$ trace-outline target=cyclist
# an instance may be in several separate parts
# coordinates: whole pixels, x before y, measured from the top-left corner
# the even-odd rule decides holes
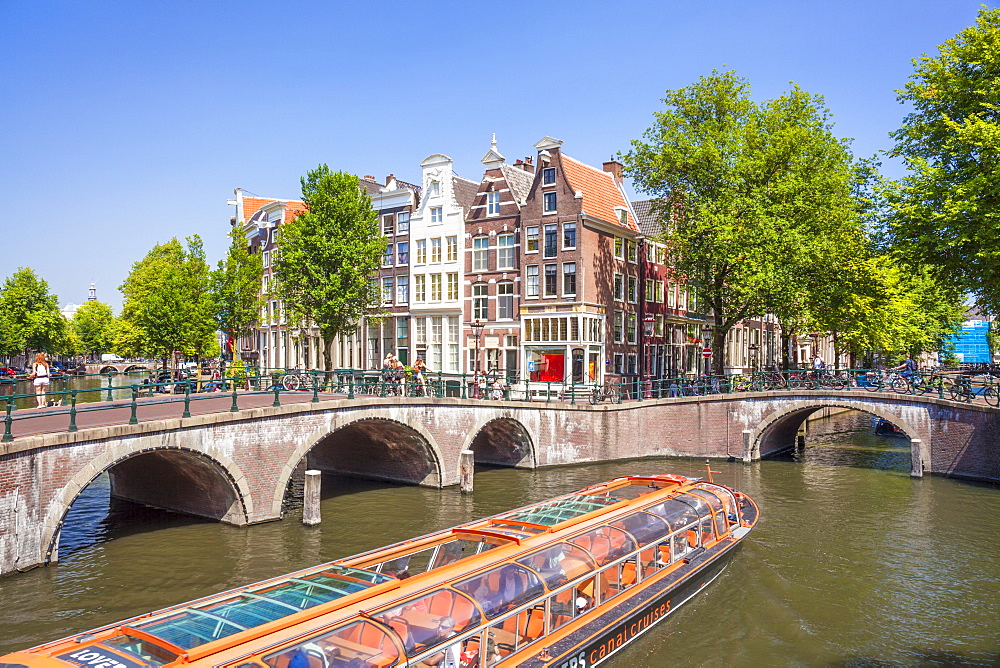
[[[898,366],[891,369],[894,371],[899,371],[904,378],[908,378],[915,375],[918,369],[917,361],[913,360],[910,353],[906,353],[904,361]]]

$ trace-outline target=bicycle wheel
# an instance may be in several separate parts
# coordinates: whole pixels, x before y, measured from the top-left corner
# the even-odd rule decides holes
[[[948,389],[948,393],[952,401],[965,402],[968,393],[965,384],[955,382]]]
[[[863,380],[859,381],[859,385],[863,383],[864,388],[871,392],[879,391],[883,379],[880,375],[870,373],[865,375]]]
[[[909,393],[909,386],[907,380],[899,376],[893,376],[888,379],[887,385],[887,389],[899,393]]]
[[[296,374],[286,374],[281,378],[280,382],[283,388],[290,391],[297,391],[300,386],[300,377]]]
[[[824,379],[825,386],[833,390],[844,390],[848,385],[844,378],[838,375],[829,374]]]
[[[1000,405],[1000,396],[996,387],[985,386],[980,394],[984,399],[988,405],[996,406]]]

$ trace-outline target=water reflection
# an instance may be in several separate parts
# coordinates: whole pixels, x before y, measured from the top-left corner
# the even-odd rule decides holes
[[[748,465],[713,461],[716,479],[750,493],[762,507],[762,521],[728,569],[712,586],[608,663],[613,666],[659,666],[676,662],[697,665],[992,665],[997,662],[1000,633],[1000,560],[994,538],[1000,528],[1000,489],[936,477],[910,479],[908,441],[873,435],[867,414],[844,414],[811,423],[806,446],[783,459]],[[456,489],[438,490],[329,477],[324,478],[323,524],[305,528],[295,510],[284,521],[239,528],[109,502],[106,478],[96,480],[74,506],[63,533],[60,564],[0,579],[0,650],[23,647],[122,618],[503,511],[619,475],[653,472],[699,473],[703,459],[661,458],[536,470],[478,469],[474,496],[462,496]]]

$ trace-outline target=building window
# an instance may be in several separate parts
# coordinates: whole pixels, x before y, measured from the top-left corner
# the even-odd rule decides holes
[[[637,263],[637,245],[634,241],[626,240],[625,245],[626,243],[627,260],[631,263]]]
[[[619,220],[620,224],[624,227],[628,227],[628,214],[626,209],[620,209],[618,213],[619,213]]]
[[[473,239],[473,248],[472,271],[488,271],[488,237],[478,237]]]
[[[501,320],[514,319],[514,286],[513,282],[503,282],[497,284],[497,318]]]
[[[483,283],[473,285],[473,319],[488,320],[488,307],[487,284]]]
[[[491,192],[487,194],[487,215],[498,215],[500,212],[500,192]]]
[[[415,290],[414,301],[419,303],[426,302],[426,276],[422,274],[414,276],[414,286]]]
[[[629,276],[627,283],[627,301],[630,303],[636,303],[637,299],[637,280],[634,276]]]
[[[556,258],[557,248],[558,226],[555,224],[548,224],[544,226],[544,257],[549,258]]]
[[[624,358],[623,354],[619,353],[614,353],[614,373],[620,375],[624,374]]]
[[[430,300],[438,302],[442,300],[442,274],[430,274]]]
[[[457,236],[450,236],[446,238],[447,256],[447,261],[454,262],[458,260],[458,249]]]
[[[269,268],[271,265],[271,251],[262,251],[262,268]]]
[[[430,185],[430,196],[440,196],[440,182],[436,181],[432,181]]]
[[[637,359],[637,355],[633,353],[629,353],[627,357],[627,373],[633,375],[638,373]]]
[[[393,236],[395,233],[395,217],[392,213],[387,215],[383,216],[382,221],[383,233],[387,236]]]
[[[553,264],[545,265],[545,297],[557,296],[557,284],[558,280],[557,271],[557,265]]]
[[[620,259],[624,259],[623,246],[624,240],[619,237],[615,237],[614,242],[614,254],[615,258]]]
[[[396,277],[397,295],[397,303],[401,304],[405,304],[409,302],[409,277],[404,275]]]
[[[655,301],[655,292],[654,283],[653,279],[645,279],[645,285],[644,300],[647,302],[651,302]]]
[[[515,234],[500,234],[497,239],[498,250],[497,257],[497,270],[514,269],[515,260],[514,249]]]
[[[382,300],[384,304],[393,304],[393,277],[384,277],[382,280]]]
[[[409,233],[409,212],[401,212],[397,214],[397,225],[398,233]]]
[[[530,265],[526,267],[526,296],[531,297],[537,297],[539,294],[539,282],[538,265]]]
[[[663,303],[664,299],[664,281],[656,281],[655,288],[655,301],[658,303]]]
[[[403,265],[408,264],[409,259],[408,255],[409,247],[409,242],[399,242],[397,245],[397,258],[398,264]]]
[[[676,295],[675,284],[672,282],[667,282],[667,306],[670,308],[676,308]]]
[[[382,266],[392,266],[393,262],[393,255],[394,247],[392,243],[388,243],[382,258]]]
[[[613,337],[615,342],[619,343],[623,342],[624,318],[624,312],[619,310],[614,312],[613,329]]]
[[[431,207],[430,210],[431,218],[430,223],[441,223],[443,220],[443,216],[442,207]]]
[[[627,342],[634,345],[637,341],[637,333],[636,329],[637,315],[634,313],[628,313],[626,316],[626,326]]]
[[[530,226],[526,228],[526,252],[537,252],[539,248],[539,228],[536,226]]]
[[[616,273],[613,279],[613,288],[614,292],[613,297],[615,301],[624,301],[624,275]]]
[[[556,183],[555,174],[556,171],[554,167],[551,167],[542,169],[542,178],[543,185],[550,185]]]
[[[416,242],[416,264],[426,264],[426,240],[422,239],[417,241]]]
[[[563,296],[576,295],[576,263],[572,262],[563,264]]]
[[[426,321],[423,317],[414,319],[414,330],[415,344],[426,344],[427,340],[426,329]]]
[[[543,195],[543,212],[548,213],[554,213],[557,209],[557,197],[555,192],[545,192]]]
[[[442,258],[442,244],[440,238],[431,239],[430,263],[440,263]]]
[[[380,292],[379,281],[378,277],[369,277],[369,296],[373,301],[372,306],[377,305],[380,297]]]
[[[563,224],[563,249],[571,249],[576,247],[576,223],[572,222]]]
[[[458,283],[458,273],[447,273],[447,298],[451,301],[457,301],[459,288]]]

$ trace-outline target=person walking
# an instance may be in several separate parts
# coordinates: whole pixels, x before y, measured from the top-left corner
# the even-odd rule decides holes
[[[37,409],[45,408],[47,406],[46,393],[50,380],[50,368],[43,353],[39,352],[36,356],[30,375],[32,380],[36,397]]]
[[[429,371],[422,358],[417,358],[414,365],[414,375],[416,383],[417,391],[422,393],[423,396],[429,396],[429,391],[427,385],[428,380],[427,375]]]

